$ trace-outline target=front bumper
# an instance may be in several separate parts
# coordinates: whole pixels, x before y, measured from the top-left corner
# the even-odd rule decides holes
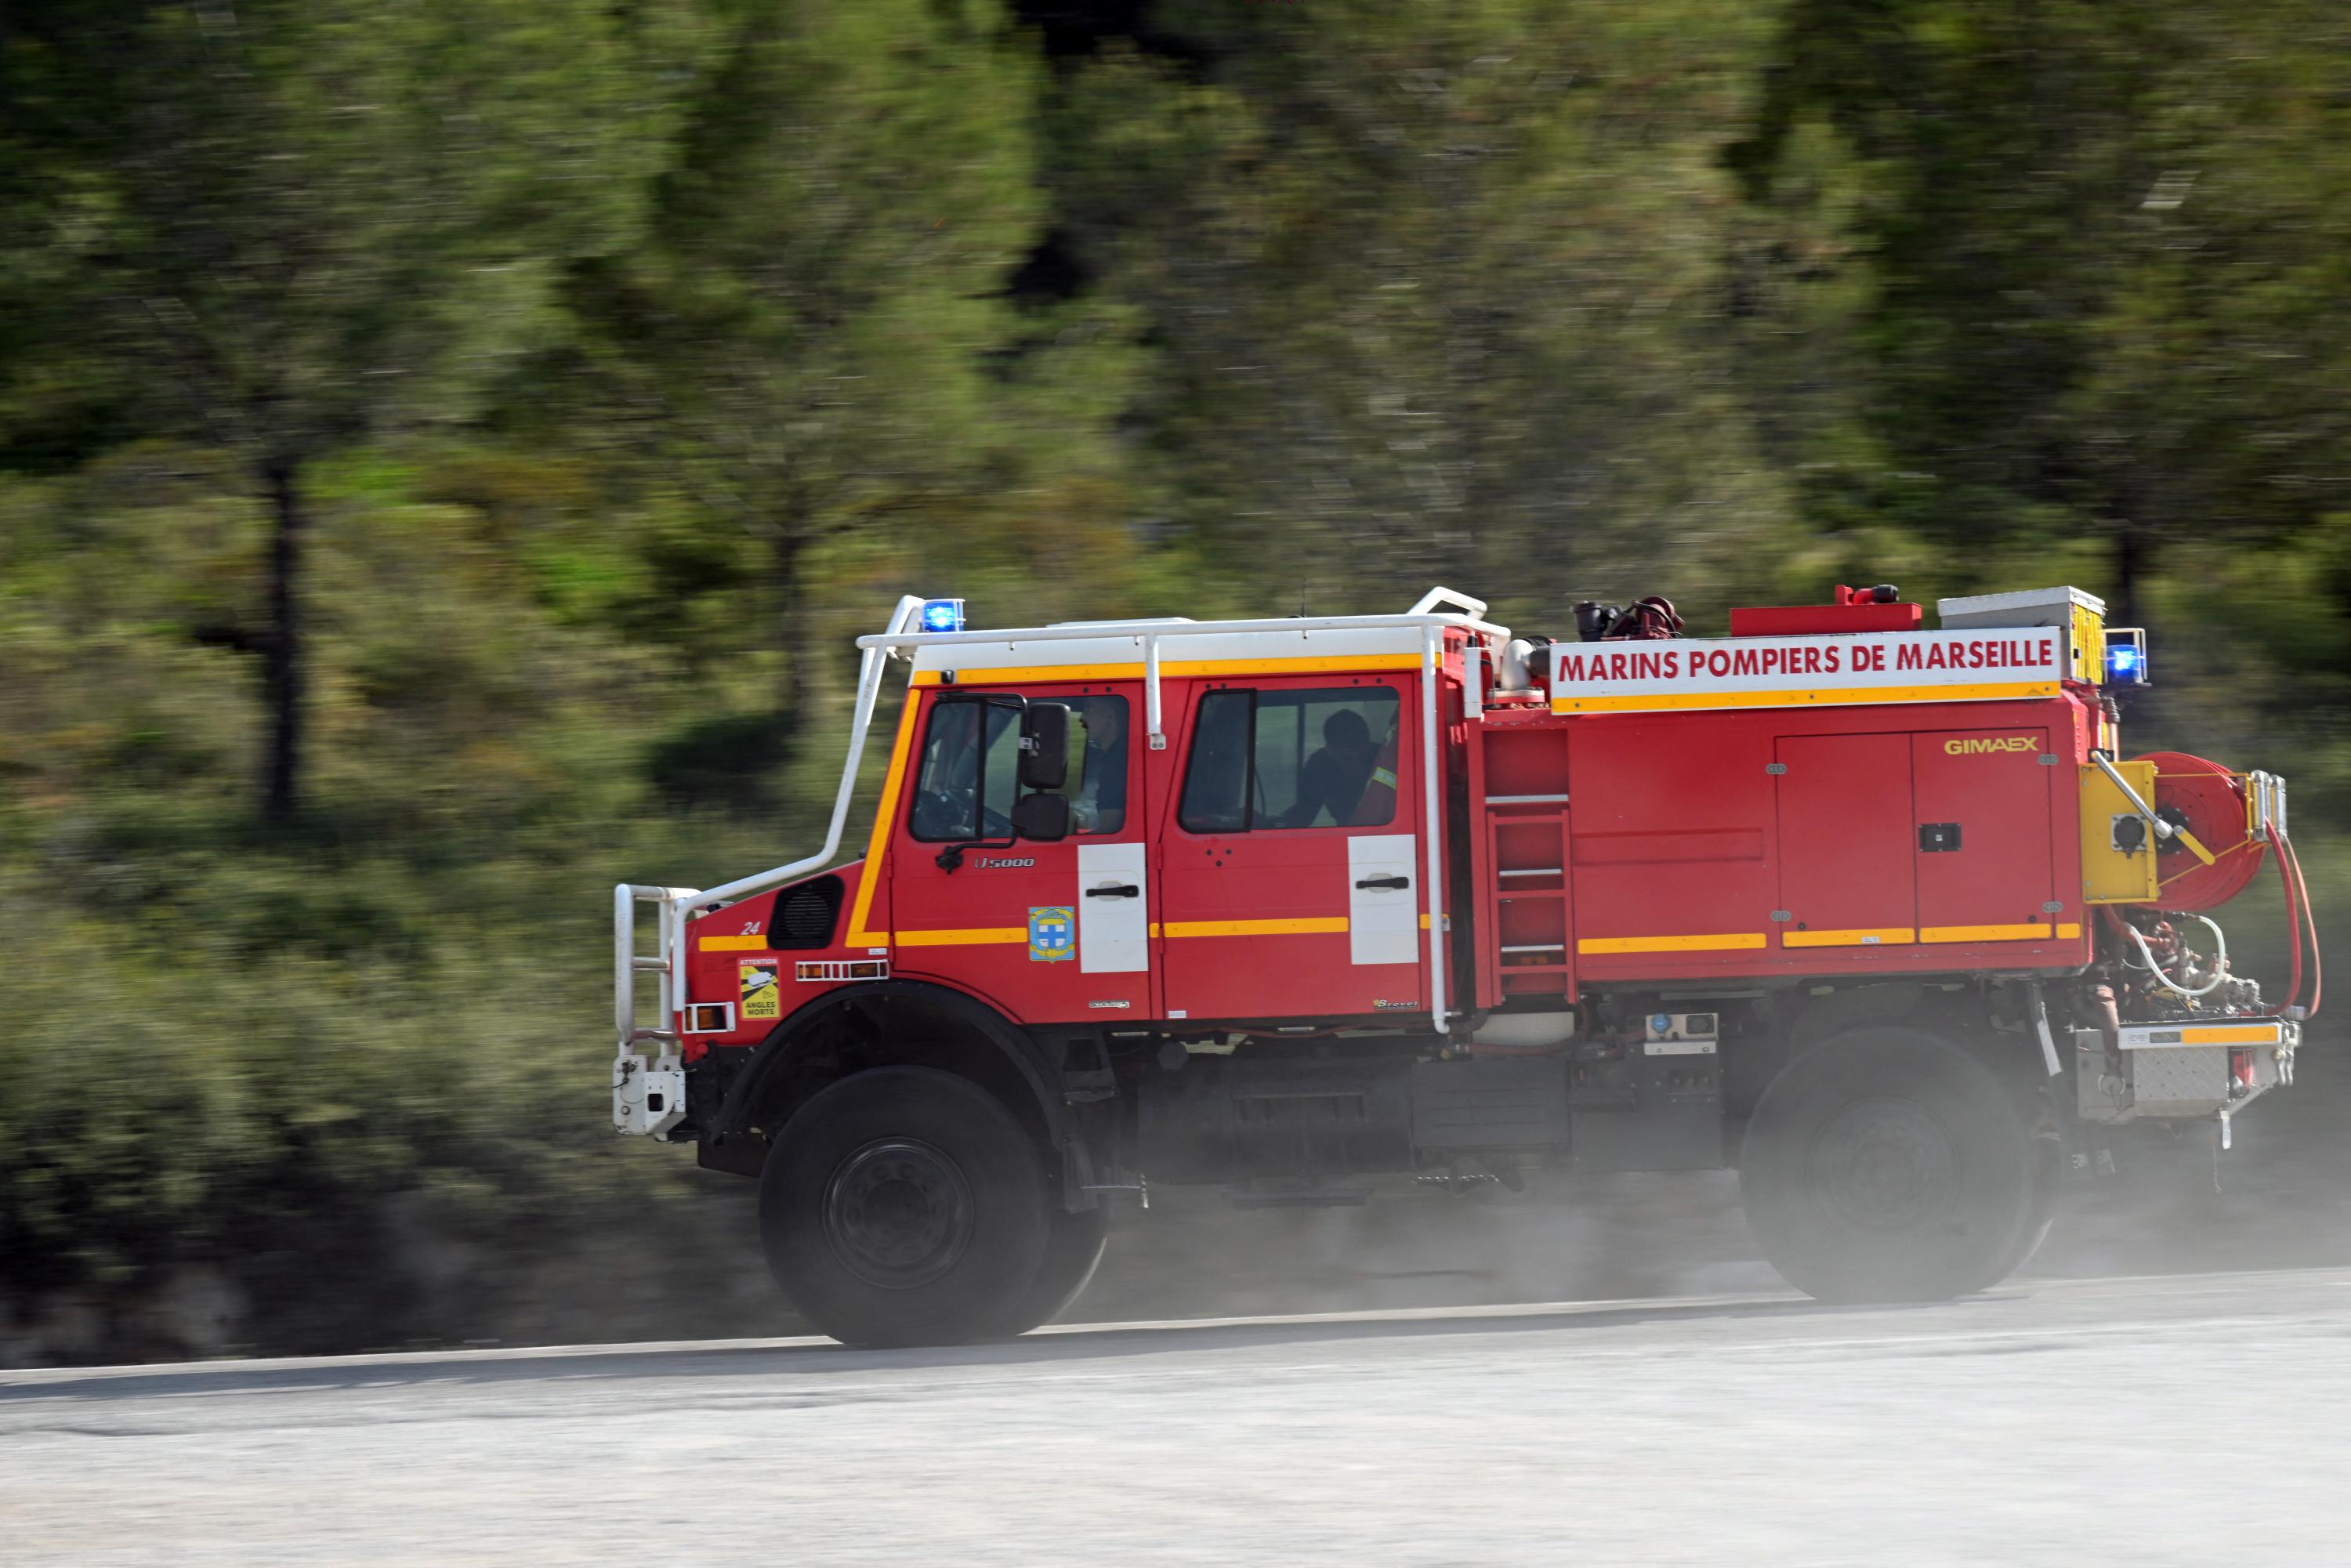
[[[612,1088],[613,1122],[616,1132],[668,1141],[668,1133],[685,1118],[685,1072],[674,1058],[666,1056],[649,1065],[641,1056],[630,1055],[615,1061]]]

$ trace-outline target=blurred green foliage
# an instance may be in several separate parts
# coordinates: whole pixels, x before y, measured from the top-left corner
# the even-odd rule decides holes
[[[2351,804],[2351,17],[2324,0],[1322,0],[1062,7],[1044,32],[994,0],[663,0],[631,5],[20,0],[0,14],[0,1019],[13,1069],[0,1077],[0,1318],[64,1291],[126,1299],[189,1266],[225,1272],[252,1299],[251,1340],[300,1349],[499,1331],[496,1281],[440,1296],[418,1284],[416,1227],[517,1260],[695,1199],[676,1156],[604,1134],[609,885],[622,880],[709,884],[802,852],[829,803],[856,636],[906,590],[958,592],[980,621],[1402,607],[1435,580],[1486,595],[1510,623],[1564,632],[1573,600],[1667,592],[1704,631],[1728,603],[1817,601],[1832,580],[1896,580],[1920,596],[2074,581],[2151,625],[2159,686],[2132,736],[2287,771],[2326,914],[2351,906],[2330,855]],[[656,1239],[630,1266],[677,1269]]]

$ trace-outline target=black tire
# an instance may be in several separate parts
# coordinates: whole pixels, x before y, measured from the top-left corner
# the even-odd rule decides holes
[[[2024,1267],[2041,1248],[2053,1226],[2064,1176],[2064,1156],[2062,1145],[2053,1130],[2043,1130],[2032,1138],[2032,1189],[2027,1214],[2013,1258],[1996,1274],[1994,1282],[2007,1278]]]
[[[1108,1218],[1106,1208],[1071,1212],[1056,1208],[1044,1262],[1009,1332],[1018,1333],[1055,1320],[1081,1295],[1094,1274],[1107,1246]]]
[[[1938,1036],[1902,1027],[1855,1029],[1793,1059],[1767,1089],[1748,1125],[1741,1162],[1741,1191],[1749,1223],[1767,1260],[1792,1286],[1823,1301],[1857,1302],[1939,1301],[1987,1288],[2021,1266],[2045,1231],[2057,1188],[2053,1145],[2047,1145],[1990,1068],[1963,1048]]]
[[[1018,1331],[1047,1255],[1055,1203],[1035,1144],[1007,1109],[988,1092],[965,1079],[927,1068],[893,1067],[865,1071],[830,1085],[799,1108],[775,1140],[760,1177],[760,1227],[768,1270],[793,1305],[820,1331],[848,1344],[879,1347],[955,1343]]]

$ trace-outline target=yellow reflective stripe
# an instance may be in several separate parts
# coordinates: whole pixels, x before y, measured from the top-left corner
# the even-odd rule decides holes
[[[2056,936],[2062,939],[2078,939],[2081,935],[2081,926],[2076,923],[2061,923],[2056,928]]]
[[[707,952],[763,950],[768,946],[769,939],[765,936],[754,934],[726,936],[709,936],[699,939],[699,949]]]
[[[2057,696],[2061,688],[2055,681],[1957,685],[1844,688],[1759,692],[1705,692],[1553,698],[1550,706],[1554,713],[1575,713],[1882,704],[2020,699]]]
[[[1219,936],[1322,934],[1345,934],[1351,929],[1348,917],[1306,917],[1299,918],[1182,922],[1165,923],[1164,935],[1172,938]]]
[[[1583,938],[1577,941],[1578,953],[1597,955],[1686,951],[1760,949],[1767,946],[1764,935],[1758,933],[1717,934],[1632,937]]]
[[[1025,927],[1011,927],[916,930],[900,930],[893,933],[895,943],[904,946],[931,946],[1025,944],[1029,940],[1029,931]]]
[[[916,728],[918,704],[910,695],[904,706],[862,873],[845,944],[855,948],[886,946],[890,934],[866,929],[880,866],[892,828]]]
[[[1911,928],[1876,928],[1845,930],[1791,930],[1781,933],[1781,946],[1785,947],[1860,946],[1889,944],[1908,944],[1916,941],[1916,932]]]
[[[1421,662],[1419,654],[1366,654],[1247,660],[1161,661],[1161,677],[1223,677],[1340,672],[1419,670]],[[957,665],[958,685],[1139,680],[1145,676],[1144,664],[1130,664],[991,667],[983,665]],[[915,686],[943,685],[940,671],[917,671],[911,679]]]
[[[1395,774],[1384,768],[1375,768],[1371,776],[1372,782],[1387,786],[1392,789],[1395,787],[1397,781]]]
[[[2045,923],[1973,925],[1922,928],[1918,938],[1925,943],[1953,943],[2046,939],[2053,935],[2051,925]]]
[[[2180,1043],[2184,1045],[2276,1044],[2282,1038],[2280,1029],[2274,1025],[2188,1028],[2180,1030]]]

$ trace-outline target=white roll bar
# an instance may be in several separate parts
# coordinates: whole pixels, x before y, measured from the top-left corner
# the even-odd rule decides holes
[[[1408,614],[1424,615],[1436,611],[1441,604],[1450,604],[1463,611],[1471,618],[1483,619],[1489,607],[1486,601],[1438,586],[1431,589],[1414,606]]]
[[[638,1040],[673,1038],[673,1017],[685,997],[684,930],[694,909],[725,904],[824,866],[838,852],[889,652],[869,648],[862,656],[849,747],[823,845],[815,854],[709,890],[654,887],[622,883],[615,890],[617,1052],[626,1058]],[[634,905],[641,901],[660,902],[661,959],[642,959],[633,950]],[[636,973],[661,971],[661,1029],[643,1031],[634,1023]],[[889,634],[918,622],[924,600],[912,595],[901,597],[889,622]]]
[[[1448,1019],[1445,963],[1446,916],[1443,879],[1444,800],[1437,739],[1437,676],[1442,649],[1442,628],[1433,624],[1424,626],[1422,667],[1423,797],[1422,821],[1426,843],[1428,925],[1426,947],[1433,1031],[1443,1034]],[[1473,680],[1478,677],[1474,664],[1465,673]]]
[[[1414,628],[1457,628],[1507,643],[1510,630],[1482,620],[1483,603],[1439,587],[1422,598],[1424,606],[1441,597],[1477,610],[1469,613],[1447,613],[1419,610],[1405,614],[1308,617],[1215,622],[1107,622],[1062,626],[947,632],[886,633],[857,639],[860,649],[902,649],[942,645],[1015,645],[1045,642],[1130,640],[1141,650],[1144,670],[1147,733],[1152,750],[1165,749],[1159,678],[1160,645],[1165,639],[1271,632],[1303,634],[1319,632]]]
[[[1432,589],[1405,615],[1298,617],[1233,622],[1135,622],[951,632],[907,632],[898,630],[857,640],[867,652],[946,645],[1015,645],[1030,643],[1132,638],[1143,653],[1147,743],[1152,750],[1166,749],[1161,692],[1161,643],[1167,639],[1249,633],[1288,633],[1416,627],[1422,631],[1423,831],[1426,841],[1427,940],[1432,1027],[1442,1033],[1450,1017],[1443,958],[1445,948],[1443,783],[1439,768],[1437,682],[1445,630],[1457,628],[1489,641],[1497,651],[1510,636],[1509,629],[1485,621],[1486,602],[1439,586]],[[1465,674],[1474,682],[1480,673],[1474,662]],[[1441,604],[1458,606],[1458,612],[1439,611]]]

